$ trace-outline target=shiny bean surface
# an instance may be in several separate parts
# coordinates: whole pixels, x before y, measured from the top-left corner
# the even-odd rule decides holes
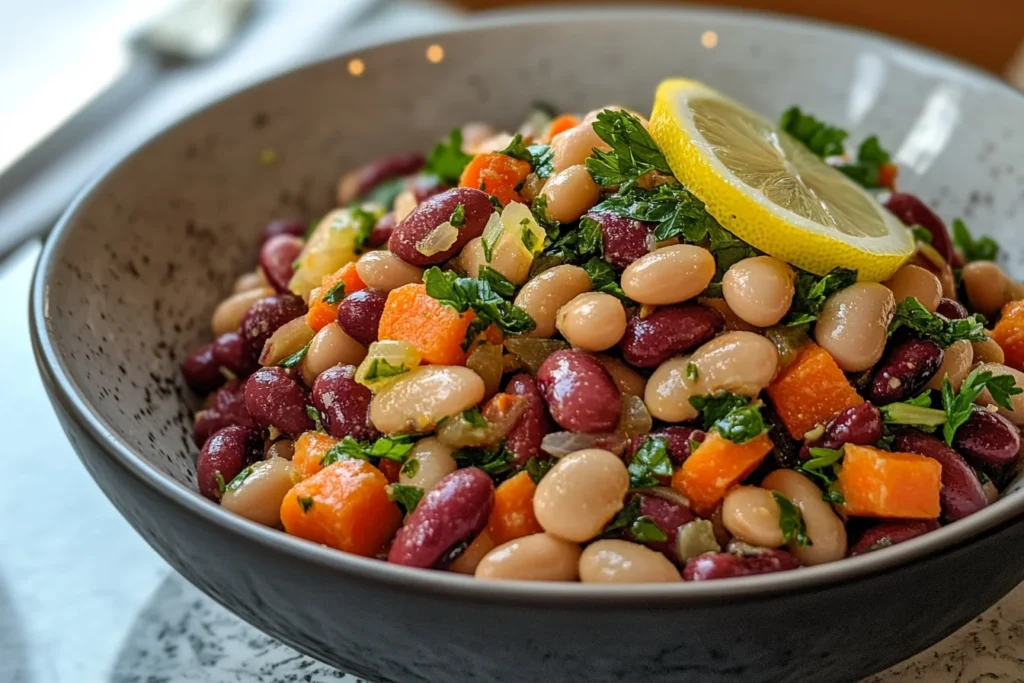
[[[580,432],[608,432],[614,430],[619,421],[622,403],[621,393],[609,374],[593,356],[578,350],[566,350],[553,353],[540,365],[536,377],[538,387],[546,402],[554,420],[566,430]]]
[[[992,372],[994,376],[1009,375],[1014,377],[1015,387],[1024,388],[1024,373],[1002,364],[990,363],[981,363],[974,367],[981,372]],[[1008,410],[999,406],[997,411],[1012,423],[1019,426],[1024,425],[1024,393],[1012,396],[1013,410]],[[986,387],[978,396],[976,403],[983,406],[992,406],[996,405],[990,393]]]
[[[966,308],[959,302],[953,299],[947,298],[942,298],[936,308],[935,312],[951,320],[967,318],[969,314]]]
[[[475,573],[476,579],[493,580],[556,581],[576,581],[579,577],[580,547],[576,544],[545,533],[538,533],[510,541],[491,550],[478,564]]]
[[[245,383],[245,406],[252,418],[263,428],[274,427],[282,433],[294,438],[303,432],[314,428],[314,423],[307,414],[308,394],[288,370],[280,367],[268,367],[257,370]]]
[[[367,349],[344,332],[337,323],[330,323],[322,328],[313,338],[301,365],[301,373],[307,386],[311,386],[318,375],[328,369],[338,365],[357,365],[366,357]]]
[[[961,453],[975,461],[999,467],[1015,462],[1020,456],[1021,439],[1019,430],[1006,418],[999,414],[986,411],[975,411],[956,431],[953,446]]]
[[[591,290],[592,282],[586,271],[579,267],[571,265],[560,265],[543,272],[530,280],[524,285],[515,298],[515,305],[531,315],[537,326],[525,336],[545,338],[553,336],[556,331],[556,319],[558,310],[578,295]]]
[[[197,348],[182,361],[180,368],[185,382],[193,392],[199,395],[205,395],[214,390],[224,383],[225,378],[220,369],[220,365],[215,356],[215,343],[208,343]]]
[[[876,404],[885,404],[908,399],[917,394],[936,374],[943,364],[945,353],[937,344],[927,340],[911,338],[893,347],[881,362],[873,377],[870,389],[870,397]]]
[[[533,260],[532,255],[524,250],[518,237],[506,233],[494,247],[489,262],[484,251],[482,238],[475,238],[466,244],[458,260],[468,276],[473,277],[478,277],[481,266],[487,266],[495,270],[515,285],[521,285],[527,281],[531,265]]]
[[[722,521],[732,536],[751,545],[768,548],[777,548],[785,543],[780,526],[780,509],[770,490],[753,486],[740,486],[729,492],[723,501],[722,514]]]
[[[973,362],[978,363],[1001,364],[1005,363],[1005,355],[1000,345],[991,339],[972,343],[973,353]]]
[[[971,342],[964,340],[958,340],[945,349],[941,365],[925,386],[929,389],[941,390],[944,378],[948,378],[954,390],[958,391],[969,373],[974,360],[974,346]]]
[[[668,422],[681,422],[691,420],[697,417],[699,413],[690,403],[690,397],[701,394],[696,384],[687,378],[687,369],[691,359],[684,357],[676,357],[663,362],[653,373],[646,384],[644,396],[644,403],[653,417]]]
[[[789,311],[795,291],[795,274],[791,267],[784,262],[769,256],[759,256],[741,260],[731,266],[724,275],[722,285],[723,296],[733,312],[747,323],[759,327],[769,327],[779,322]]]
[[[714,257],[705,249],[691,245],[675,245],[658,249],[639,258],[625,269],[621,278],[621,286],[626,295],[638,303],[652,305],[663,305],[677,303],[693,298],[705,290],[714,276],[716,267]]]
[[[371,422],[377,429],[386,434],[409,432],[421,432],[433,428],[441,419],[455,415],[479,404],[485,394],[485,385],[482,379],[471,370],[463,367],[427,365],[404,375],[373,398],[370,409]]]
[[[259,263],[261,271],[269,284],[278,292],[287,292],[289,283],[294,272],[293,263],[299,257],[305,242],[300,238],[288,235],[279,235],[269,239],[262,245],[259,255]]]
[[[553,137],[550,144],[553,155],[553,167],[556,172],[561,171],[573,166],[585,164],[587,158],[591,156],[594,148],[607,151],[611,148],[600,138],[594,130],[590,122],[580,124]]]
[[[660,306],[645,316],[637,310],[630,315],[620,344],[624,360],[633,366],[642,368],[655,367],[673,356],[686,353],[709,341],[725,327],[724,318],[713,308],[693,303]]]
[[[319,411],[324,427],[331,436],[339,439],[349,436],[361,441],[371,440],[379,436],[369,420],[369,411],[372,395],[369,389],[355,381],[355,366],[345,365],[330,368],[319,374],[312,386],[311,394],[314,407]]]
[[[407,263],[394,254],[386,250],[367,252],[360,257],[356,264],[356,271],[362,281],[370,288],[385,292],[389,292],[404,285],[422,282],[423,270]]]
[[[215,336],[238,330],[243,318],[250,307],[258,301],[273,294],[272,289],[262,286],[253,289],[249,289],[232,295],[221,302],[215,309],[211,319],[211,330]]]
[[[972,307],[987,317],[992,318],[998,315],[1003,306],[1014,297],[1014,284],[1000,266],[990,261],[975,261],[964,266],[962,270],[962,283]]]
[[[269,527],[277,527],[280,523],[280,512],[281,504],[287,492],[301,479],[293,464],[287,460],[277,457],[255,463],[249,466],[249,472],[242,481],[229,483],[221,501],[223,507],[241,516]]]
[[[263,366],[270,366],[277,365],[282,361],[298,352],[311,342],[315,333],[309,326],[304,315],[300,315],[277,329],[266,341],[259,357],[259,363]]]
[[[626,328],[626,312],[619,299],[609,294],[598,292],[589,292],[576,296],[556,313],[556,327],[569,343],[582,350],[595,352],[609,349],[621,340]]]
[[[894,445],[898,451],[923,455],[939,462],[941,466],[941,480],[942,486],[939,495],[943,517],[948,521],[954,521],[970,515],[987,506],[987,498],[978,477],[974,471],[960,455],[938,438],[913,430],[908,430],[897,435]]]
[[[591,544],[583,551],[579,561],[579,574],[581,582],[588,583],[619,584],[677,582],[682,580],[678,570],[663,554],[634,543],[618,540],[600,540]]]
[[[792,570],[800,567],[800,562],[791,553],[781,550],[768,550],[761,553],[749,555],[738,555],[730,553],[707,553],[688,560],[684,568],[683,577],[685,581],[699,581],[757,575]]]
[[[404,485],[415,486],[425,491],[431,490],[438,482],[457,468],[457,464],[452,456],[453,449],[447,446],[434,437],[428,437],[417,442],[410,453],[406,462],[400,472],[399,483]]]
[[[909,264],[899,268],[890,279],[883,284],[891,290],[897,303],[911,297],[916,298],[928,311],[935,312],[942,298],[942,286],[939,278],[927,270],[915,265]]]
[[[624,268],[653,249],[655,244],[653,232],[650,224],[618,215],[610,212],[597,212],[591,211],[586,216],[597,222],[601,228],[605,260],[615,267]]]
[[[404,261],[415,266],[425,266],[443,263],[461,251],[470,240],[481,235],[490,216],[494,211],[487,194],[475,188],[453,188],[432,197],[421,203],[395,227],[388,242],[388,249]],[[463,224],[457,228],[457,237],[448,249],[434,253],[424,254],[418,248],[424,239],[437,228],[451,219],[453,212],[461,205],[464,211]]]
[[[898,217],[906,226],[913,226],[918,225],[924,227],[931,235],[931,244],[947,263],[953,263],[955,255],[951,238],[943,221],[923,202],[915,196],[907,193],[899,192],[893,192],[885,204],[886,208]]]
[[[547,200],[547,216],[553,220],[565,223],[576,221],[599,201],[600,189],[593,180],[584,165],[574,165],[557,172],[545,184],[541,194]]]
[[[213,346],[213,356],[218,366],[231,372],[237,377],[245,378],[260,366],[245,340],[238,332],[228,332],[217,337]]]
[[[572,542],[584,542],[598,536],[605,525],[623,508],[623,499],[629,487],[629,475],[621,459],[611,452],[599,449],[587,449],[564,456],[538,484],[534,496],[534,511],[538,521],[547,533]]]
[[[239,330],[246,342],[255,353],[261,352],[266,341],[276,330],[286,323],[306,313],[307,309],[305,302],[300,298],[291,294],[279,294],[260,299],[251,305],[242,318]]]
[[[534,378],[526,373],[520,373],[513,376],[506,385],[505,391],[510,394],[525,397],[528,403],[525,411],[506,436],[505,448],[514,454],[514,465],[523,466],[531,458],[539,455],[543,437],[553,429],[544,400]]]
[[[721,390],[754,397],[774,379],[778,368],[778,353],[774,344],[763,336],[750,332],[736,331],[722,334],[701,346],[689,357],[699,371],[697,382],[703,393],[716,393]]]
[[[851,549],[850,555],[855,556],[882,549],[907,541],[939,528],[938,522],[934,520],[893,520],[891,521],[881,521],[864,532]]]
[[[209,404],[205,409],[197,413],[193,427],[193,440],[197,446],[202,447],[212,434],[228,426],[242,426],[256,429],[258,425],[248,412],[245,406],[244,389],[244,382],[234,381],[229,381],[208,398]]]
[[[364,346],[368,346],[378,340],[379,325],[387,298],[387,293],[381,290],[369,288],[350,293],[340,302],[337,315],[337,323],[346,334]]]
[[[821,489],[808,478],[792,470],[780,469],[769,474],[762,482],[762,488],[779,492],[800,510],[811,545],[800,545],[796,539],[789,541],[789,551],[804,565],[815,565],[835,561],[845,557],[847,548],[847,538],[845,525],[829,504],[822,500]]]
[[[829,352],[844,371],[851,372],[866,370],[879,361],[885,349],[887,338],[887,329],[895,310],[895,298],[889,289],[879,283],[859,282],[827,298],[815,327],[815,338],[818,344]]]
[[[205,443],[196,462],[196,476],[199,490],[202,495],[214,501],[219,501],[224,491],[224,486],[248,465],[259,460],[262,455],[262,440],[258,431],[254,429],[235,425],[226,427],[213,434]]]

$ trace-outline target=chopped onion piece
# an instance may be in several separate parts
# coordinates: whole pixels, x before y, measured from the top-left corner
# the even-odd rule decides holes
[[[506,394],[491,401],[484,407],[481,414],[486,422],[486,426],[480,426],[467,419],[465,413],[454,416],[443,421],[438,427],[436,435],[439,441],[452,448],[492,446],[504,439],[522,416],[528,407],[528,402],[523,396],[512,396]]]
[[[504,233],[505,228],[498,213],[494,212],[490,216],[481,237],[485,258],[488,263],[492,261],[494,252]]]
[[[457,242],[459,235],[459,230],[449,222],[446,221],[427,234],[416,246],[416,251],[426,256],[432,256],[450,249]]]
[[[616,431],[625,437],[631,439],[636,436],[650,432],[653,426],[653,420],[642,398],[634,395],[624,394],[622,398],[622,408],[619,426]]]
[[[511,202],[502,210],[501,219],[505,233],[513,236],[534,256],[543,250],[546,233],[537,223],[531,211],[526,205],[516,202]]]
[[[642,489],[642,493],[664,499],[687,508],[690,508],[690,501],[685,495],[673,488],[665,486],[659,486],[655,487]]]
[[[559,340],[528,337],[513,336],[505,339],[504,344],[507,350],[518,358],[531,374],[535,374],[540,366],[547,357],[556,351],[563,350],[570,348],[567,343]]]
[[[367,355],[357,368],[355,376],[356,381],[375,392],[379,392],[420,365],[420,355],[414,345],[403,341],[385,340],[371,343]]]
[[[612,433],[600,433],[594,434],[567,432],[556,432],[545,435],[540,448],[554,457],[561,457],[580,450],[591,448],[598,448],[610,451],[618,455],[622,453],[628,443],[627,439],[620,434]]]
[[[684,563],[693,558],[703,554],[711,552],[715,553],[720,552],[721,548],[716,540],[712,523],[703,519],[696,519],[678,528],[676,536],[676,552],[680,562]]]
[[[276,365],[286,358],[298,352],[311,341],[315,333],[307,324],[305,315],[302,315],[279,327],[266,341],[259,358],[260,365],[264,367]]]

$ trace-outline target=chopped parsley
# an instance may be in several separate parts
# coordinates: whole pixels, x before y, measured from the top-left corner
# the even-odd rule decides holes
[[[603,187],[617,186],[632,181],[651,171],[671,175],[672,171],[664,155],[639,119],[623,110],[604,110],[598,114],[593,126],[595,133],[611,147],[610,151],[595,150],[586,162],[587,168],[596,183]]]
[[[562,262],[581,263],[591,257],[604,257],[604,241],[601,226],[597,221],[588,216],[584,216],[579,222],[577,227],[564,232],[560,229],[558,235],[546,251],[546,254],[559,257]]]
[[[784,324],[791,327],[810,323],[817,319],[828,297],[856,282],[857,278],[857,271],[843,268],[836,268],[820,278],[806,271],[798,271],[795,287],[795,292],[791,308],[785,319]]]
[[[995,376],[992,372],[975,369],[970,373],[961,386],[960,391],[955,393],[948,378],[944,378],[942,389],[942,401],[946,416],[944,428],[944,436],[946,443],[951,445],[957,429],[968,420],[971,414],[976,408],[974,403],[981,391],[987,388],[994,402],[999,406],[1012,411],[1014,406],[1012,396],[1022,393],[1024,389],[1016,386],[1013,375],[1003,375]]]
[[[534,171],[540,178],[545,179],[554,174],[553,161],[554,152],[549,145],[538,144],[527,147],[533,158],[533,165]]]
[[[219,494],[223,495],[226,489],[226,483],[224,479],[223,475],[218,469],[214,473],[214,477],[217,485],[217,489]]]
[[[323,296],[321,300],[330,305],[337,305],[345,298],[345,284],[343,280],[331,287]]]
[[[714,395],[694,396],[689,399],[691,405],[703,415],[703,429],[706,431],[711,429],[717,421],[723,418],[733,411],[748,406],[751,401],[750,397],[727,392],[720,392]]]
[[[237,490],[252,473],[254,468],[250,465],[243,469],[224,487],[223,491],[232,491]]]
[[[970,262],[980,260],[996,260],[1000,249],[999,244],[991,237],[983,236],[975,240],[967,226],[960,218],[953,219],[952,230],[954,243],[960,250],[965,262]]]
[[[547,209],[547,197],[540,195],[533,202],[531,209],[534,218],[538,224],[547,234],[546,244],[553,244],[558,238],[560,234],[560,226],[559,222],[552,219],[548,216]]]
[[[779,507],[780,511],[779,527],[782,532],[784,542],[788,543],[795,540],[799,546],[809,546],[814,545],[807,535],[806,525],[801,512],[789,499],[777,491],[773,491],[772,495]]]
[[[386,487],[387,498],[401,507],[406,515],[411,514],[416,508],[424,495],[423,489],[415,486],[399,484],[391,484]]]
[[[462,412],[462,418],[473,427],[477,428],[486,429],[489,423],[482,415],[478,407],[474,407]]]
[[[690,398],[691,405],[702,413],[704,430],[716,429],[722,437],[737,444],[745,444],[767,431],[767,427],[761,412],[761,403],[751,403],[750,397],[724,392],[720,392],[712,396],[694,396]]]
[[[358,228],[354,240],[354,247],[357,254],[362,253],[376,224],[378,219],[377,215],[360,207],[355,207],[351,209],[351,217],[357,224]]]
[[[812,479],[817,480],[825,489],[823,500],[832,504],[838,505],[845,502],[842,494],[836,486],[836,476],[835,467],[843,455],[843,449],[831,449],[814,447],[809,449],[811,458],[801,464],[796,470]]]
[[[794,106],[784,112],[781,118],[780,127],[819,157],[828,157],[844,154],[844,142],[848,135],[845,130],[826,124],[810,114],[806,114],[798,107]]]
[[[283,359],[278,364],[279,366],[287,368],[293,368],[299,366],[308,352],[311,342],[309,342],[298,351]]]
[[[945,424],[947,418],[945,412],[931,407],[931,393],[929,389],[918,396],[907,401],[892,403],[879,408],[885,424],[892,424],[913,426],[924,432],[933,432],[939,426]]]
[[[652,518],[641,514],[640,505],[640,496],[635,496],[609,523],[602,532],[603,536],[615,535],[619,532],[627,531],[635,541],[642,542],[662,542],[667,540],[668,536]]]
[[[459,467],[476,467],[494,478],[511,472],[514,467],[515,454],[505,448],[504,441],[494,446],[488,447],[467,447],[456,450],[453,456]]]
[[[933,237],[930,231],[922,226],[918,225],[911,226],[911,231],[915,242],[930,244],[933,242]]]
[[[498,153],[529,163],[531,167],[535,164],[533,155],[524,143],[522,134],[517,133],[508,145],[503,149],[498,151]]]
[[[314,498],[310,496],[300,497],[297,497],[297,501],[303,513],[307,512],[313,507],[314,503]]]
[[[531,252],[536,252],[538,247],[538,239],[534,233],[530,228],[528,219],[524,219],[521,222],[521,232],[520,239],[526,249]]]
[[[400,474],[407,477],[415,477],[418,473],[420,469],[420,460],[414,457],[410,457],[405,461],[400,470]]]
[[[385,359],[381,357],[377,357],[372,360],[369,365],[363,379],[370,380],[393,377],[409,372],[411,370],[404,364],[394,365],[390,363]]]
[[[873,135],[864,140],[858,148],[856,161],[836,165],[837,169],[865,188],[877,188],[882,187],[881,180],[881,170],[883,166],[890,164],[891,158],[889,152],[882,148],[877,137]]]
[[[915,297],[907,297],[897,304],[896,311],[887,331],[890,337],[904,326],[913,331],[917,337],[934,342],[945,349],[957,341],[964,340],[975,342],[984,341],[987,337],[984,330],[984,319],[976,314],[963,319],[950,320],[930,312]]]
[[[557,462],[556,459],[548,457],[531,457],[527,462],[525,466],[525,470],[534,482],[536,484],[540,482],[543,478]]]
[[[608,263],[599,257],[593,257],[582,266],[591,279],[594,291],[611,294],[628,305],[632,304],[622,289],[615,272]]]
[[[480,267],[479,278],[459,277],[453,272],[441,270],[435,266],[428,269],[423,276],[427,294],[433,298],[461,313],[472,309],[477,316],[469,326],[462,347],[467,350],[479,334],[492,324],[496,324],[506,334],[520,334],[535,329],[536,323],[524,310],[513,305],[509,300],[514,294],[515,286],[498,272],[486,266]]]
[[[418,436],[409,434],[377,438],[374,442],[356,440],[353,436],[347,436],[329,449],[321,460],[321,466],[326,467],[342,459],[360,459],[372,462],[383,458],[404,464],[408,454],[412,449]]]
[[[636,220],[655,224],[654,239],[660,242],[677,236],[694,243],[704,240],[715,228],[726,232],[706,210],[704,203],[678,183],[668,183],[649,190],[630,184],[623,186],[618,193],[612,195],[594,207],[593,211],[605,211]]]
[[[454,227],[459,228],[465,225],[465,205],[460,202],[453,211],[448,222]]]
[[[635,540],[642,543],[649,542],[663,542],[668,540],[668,536],[652,518],[648,516],[639,516],[630,527],[630,533]]]
[[[440,141],[429,154],[423,172],[436,176],[441,182],[451,186],[456,186],[466,165],[472,160],[473,156],[462,151],[462,134],[460,128],[456,128],[451,131],[447,140]]]
[[[668,451],[668,441],[666,437],[657,435],[647,435],[633,454],[628,470],[630,477],[630,488],[638,489],[655,487],[660,485],[660,478],[671,477],[673,473],[673,467]]]
[[[315,428],[316,431],[321,432],[325,431],[321,414],[319,412],[313,405],[307,405],[305,409],[307,417],[314,422]]]
[[[686,366],[685,373],[686,379],[691,382],[696,382],[699,378],[699,372],[698,368],[694,362],[688,362]]]

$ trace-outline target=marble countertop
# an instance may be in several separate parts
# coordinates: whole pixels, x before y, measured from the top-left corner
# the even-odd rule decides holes
[[[0,432],[18,436],[4,454],[0,490],[0,683],[270,683],[339,681],[355,683],[355,679],[300,654],[245,624],[182,579],[138,537],[97,489],[73,453],[46,399],[32,356],[25,308],[32,269],[40,247],[31,243],[0,268],[0,319],[8,321],[0,342],[0,374],[4,389],[0,398]],[[871,683],[918,681],[936,683],[975,681],[1021,681],[1024,674],[1024,589],[1022,585],[990,610],[935,647],[871,679]]]

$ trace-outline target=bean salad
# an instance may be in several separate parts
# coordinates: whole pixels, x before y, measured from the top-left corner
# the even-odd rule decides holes
[[[461,573],[481,579],[624,583],[698,581],[793,570],[884,549],[950,524],[993,503],[1019,472],[1024,409],[1024,290],[998,266],[999,245],[955,219],[951,229],[916,196],[896,190],[897,169],[875,137],[853,154],[840,145],[846,133],[794,108],[783,116],[780,135],[863,188],[913,234],[913,251],[884,281],[865,280],[851,263],[812,273],[742,239],[672,172],[677,162],[652,138],[654,120],[614,105],[578,116],[537,106],[514,134],[473,122],[455,130],[428,152],[387,155],[340,177],[335,209],[315,221],[278,219],[265,227],[257,268],[242,274],[211,317],[213,341],[197,348],[180,366],[187,385],[205,401],[194,421],[199,493],[238,515],[315,543],[401,565]]]

